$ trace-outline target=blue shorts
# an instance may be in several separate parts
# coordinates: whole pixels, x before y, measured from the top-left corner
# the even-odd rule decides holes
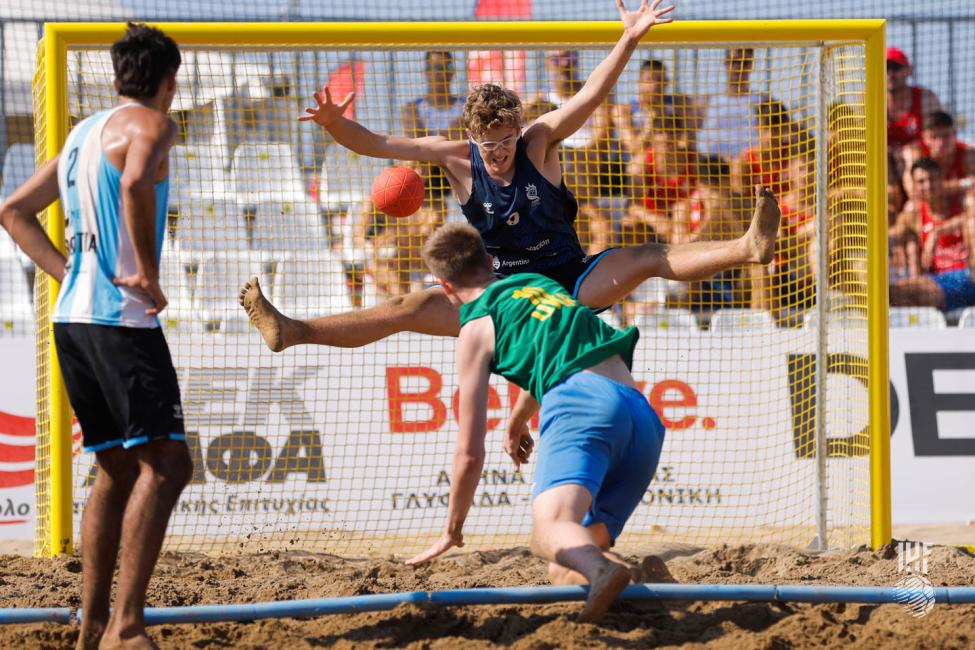
[[[936,273],[929,277],[942,289],[946,302],[945,311],[951,311],[963,307],[975,305],[975,280],[967,269]]]
[[[630,516],[639,504],[655,472],[664,438],[664,427],[644,395],[638,391],[591,372],[579,372],[550,390],[542,399],[539,441],[533,498],[545,491],[564,484],[582,485],[592,494],[593,502],[582,524],[588,526],[598,523],[606,525],[613,545]]]

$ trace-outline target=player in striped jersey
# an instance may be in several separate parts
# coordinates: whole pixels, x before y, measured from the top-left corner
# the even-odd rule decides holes
[[[61,154],[44,165],[0,207],[0,221],[29,257],[62,284],[53,313],[55,343],[70,402],[82,428],[84,450],[95,453],[98,471],[82,519],[83,617],[77,648],[116,647],[155,648],[146,633],[143,613],[146,591],[172,509],[192,473],[192,462],[184,438],[182,410],[176,375],[157,317],[166,305],[158,269],[165,224],[168,187],[168,152],[176,136],[176,125],[166,116],[176,92],[176,74],[182,60],[176,43],[156,28],[130,24],[126,33],[111,49],[119,101],[115,107],[84,119],[69,134]],[[35,216],[60,197],[66,217],[67,259],[49,241]],[[111,579],[122,542],[116,604],[110,616]]]

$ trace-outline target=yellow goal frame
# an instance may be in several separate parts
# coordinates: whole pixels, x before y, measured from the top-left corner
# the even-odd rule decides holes
[[[682,21],[653,28],[644,42],[657,44],[718,45],[734,44],[734,34],[748,34],[747,41],[774,44],[862,43],[866,51],[865,92],[867,195],[867,253],[868,383],[869,396],[871,544],[876,548],[891,541],[889,443],[888,332],[887,301],[885,21],[880,19],[856,20],[718,21]],[[619,22],[544,22],[390,23],[155,23],[181,45],[300,47],[304,46],[362,48],[392,43],[408,47],[518,46],[543,42],[609,46],[618,40],[621,28]],[[42,439],[42,426],[50,436],[50,462],[38,466],[39,473],[50,486],[50,504],[37,513],[47,521],[37,526],[48,533],[35,541],[35,554],[48,556],[72,552],[71,414],[54,347],[49,318],[42,313],[39,354],[48,354],[46,380],[39,377],[38,413],[48,413],[48,423],[38,417],[38,441]],[[38,53],[44,60],[35,83],[35,95],[45,110],[36,112],[38,133],[45,139],[45,149],[37,154],[46,161],[58,155],[68,134],[67,52],[70,46],[107,46],[124,34],[125,23],[47,23]],[[64,249],[64,215],[58,202],[48,211],[47,230],[55,244]],[[47,276],[47,295],[56,296],[60,285]]]

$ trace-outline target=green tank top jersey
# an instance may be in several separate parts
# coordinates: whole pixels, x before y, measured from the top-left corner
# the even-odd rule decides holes
[[[481,297],[460,307],[460,325],[485,316],[491,316],[495,330],[495,349],[491,370],[531,393],[539,402],[546,392],[571,375],[591,367],[618,353],[629,368],[640,332],[634,327],[618,330],[599,319],[590,308],[575,301],[560,284],[542,275],[525,273],[497,280],[488,285]]]

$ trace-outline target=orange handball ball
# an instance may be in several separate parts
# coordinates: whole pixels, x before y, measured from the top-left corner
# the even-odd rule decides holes
[[[424,199],[424,184],[422,179],[416,171],[410,168],[399,166],[392,166],[381,172],[374,181],[371,191],[372,199],[377,209],[389,216],[399,218],[410,216],[419,209]]]

